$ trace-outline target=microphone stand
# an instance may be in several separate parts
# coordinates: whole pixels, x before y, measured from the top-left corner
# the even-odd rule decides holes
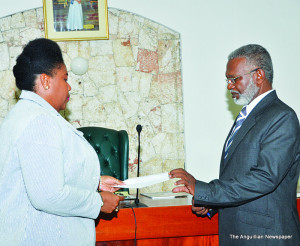
[[[138,133],[138,162],[137,173],[137,177],[139,177],[139,173],[140,159],[140,135],[142,128],[141,124],[137,125],[136,129]],[[131,207],[136,208],[142,207],[146,207],[148,206],[144,204],[139,202],[139,190],[137,187],[136,197],[134,203],[131,204]]]

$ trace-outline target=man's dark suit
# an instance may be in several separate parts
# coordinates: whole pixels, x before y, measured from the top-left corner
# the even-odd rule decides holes
[[[299,218],[296,205],[296,190],[300,164],[300,136],[298,119],[294,111],[278,99],[275,90],[263,98],[250,113],[237,133],[230,148],[226,160],[224,160],[224,148],[221,161],[219,179],[206,183],[196,180],[195,204],[211,206],[218,208],[219,216],[219,237],[220,245],[228,246],[235,245],[289,245],[293,246],[300,245],[300,231]],[[279,238],[281,236],[289,237],[285,239]]]

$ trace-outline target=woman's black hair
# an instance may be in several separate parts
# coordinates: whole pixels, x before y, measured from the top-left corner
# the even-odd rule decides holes
[[[34,91],[36,76],[37,75],[44,73],[50,76],[53,76],[53,70],[60,67],[64,63],[61,50],[57,43],[51,40],[43,38],[39,38],[29,42],[25,47],[22,53],[17,57],[16,64],[13,68],[13,73],[15,77],[17,87],[22,90]]]

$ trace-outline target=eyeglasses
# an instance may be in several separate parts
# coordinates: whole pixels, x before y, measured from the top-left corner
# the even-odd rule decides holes
[[[260,69],[262,68],[261,67],[257,68],[253,70],[252,70],[249,72],[245,74],[238,76],[234,78],[227,78],[225,79],[228,85],[230,83],[235,84],[237,79],[241,77],[252,73],[252,72],[256,72],[259,68]]]

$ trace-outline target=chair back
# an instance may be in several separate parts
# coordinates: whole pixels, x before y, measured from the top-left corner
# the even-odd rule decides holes
[[[100,175],[102,176],[106,175],[111,176],[123,181],[123,180],[128,179],[128,171],[129,149],[129,141],[127,132],[124,130],[119,131],[111,129],[99,127],[82,127],[77,129],[82,131],[86,140],[90,143],[95,150],[98,156],[100,164]]]

